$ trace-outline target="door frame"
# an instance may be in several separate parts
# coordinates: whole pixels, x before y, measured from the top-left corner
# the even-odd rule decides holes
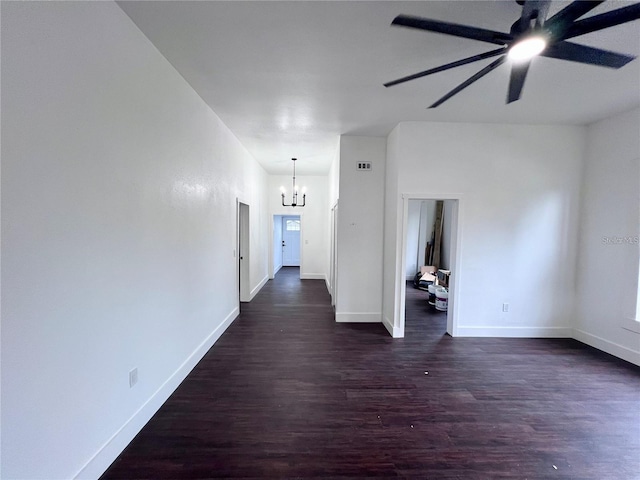
[[[458,299],[461,295],[460,288],[462,241],[462,234],[461,221],[464,203],[461,194],[453,194],[439,193],[435,194],[423,193],[402,193],[402,221],[398,228],[398,238],[402,239],[400,247],[401,253],[397,270],[396,283],[395,288],[396,296],[395,300],[398,331],[394,333],[394,337],[404,337],[406,310],[406,271],[408,208],[410,200],[454,200],[451,215],[451,242],[450,269],[452,273],[448,300],[447,319],[447,333],[454,337],[458,335],[459,316]]]
[[[329,288],[331,299],[331,304],[335,310],[337,290],[337,271],[338,265],[337,258],[337,234],[338,216],[339,212],[338,207],[338,200],[331,208],[330,243],[330,268],[329,281],[330,283]]]

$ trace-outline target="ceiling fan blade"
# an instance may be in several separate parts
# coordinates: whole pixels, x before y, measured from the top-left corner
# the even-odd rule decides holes
[[[507,99],[507,103],[511,103],[520,99],[521,94],[531,61],[519,63],[513,63],[510,78],[509,87]]]
[[[439,33],[471,39],[500,45],[504,45],[513,41],[513,36],[509,34],[496,31],[446,22],[419,17],[406,15],[399,15],[392,21],[392,25],[396,25],[419,29]]]
[[[548,46],[541,54],[542,56],[588,64],[612,68],[620,68],[636,58],[636,57],[568,42],[563,41]]]
[[[601,14],[592,16],[576,22],[569,26],[561,37],[563,39],[571,38],[607,28],[640,19],[640,3],[636,3],[622,8]]]
[[[582,0],[573,2],[550,18],[546,22],[547,27],[553,27],[558,29],[561,31],[566,30],[567,27],[576,20],[596,7],[600,4],[604,2],[604,0],[596,0],[586,1]]]
[[[460,66],[478,61],[504,53],[506,49],[505,47],[476,55],[457,61],[427,70],[391,81],[384,84],[385,87],[389,87],[425,76],[443,71]]]
[[[506,54],[493,62],[459,85],[437,101],[427,108],[435,108],[443,103],[464,89],[499,66],[506,60]]]

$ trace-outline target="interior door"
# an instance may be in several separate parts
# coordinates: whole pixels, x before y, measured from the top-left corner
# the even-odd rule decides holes
[[[300,266],[300,230],[301,224],[299,216],[282,216],[282,237],[283,259],[283,266]]]

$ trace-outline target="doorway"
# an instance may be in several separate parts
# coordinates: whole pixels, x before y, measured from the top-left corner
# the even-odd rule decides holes
[[[427,332],[432,335],[445,334],[447,310],[443,296],[441,302],[436,302],[436,289],[448,289],[448,278],[437,279],[432,273],[439,271],[447,272],[450,268],[451,200],[439,200],[409,199],[408,206],[405,249],[406,253],[405,271],[406,275],[405,306],[405,336],[420,336]]]
[[[238,254],[237,273],[238,271],[238,290],[240,303],[250,301],[250,210],[249,205],[238,200],[237,234],[238,242],[237,248]]]
[[[301,243],[302,215],[289,215],[275,214],[272,218],[272,225],[271,252],[269,264],[269,278],[273,279],[280,269],[285,266],[294,266],[301,267],[302,261]]]
[[[400,275],[396,286],[399,320],[398,336],[404,337],[405,333],[407,284],[413,285],[406,280],[414,277],[417,272],[425,263],[433,262],[433,251],[436,246],[432,243],[435,235],[435,224],[439,222],[440,230],[440,254],[437,267],[452,271],[448,280],[448,304],[446,312],[446,332],[452,336],[456,335],[458,326],[456,300],[458,296],[460,254],[461,248],[459,223],[461,202],[458,195],[439,195],[435,196],[418,194],[403,195],[403,214]],[[437,204],[439,200],[442,205],[443,218],[437,220]],[[422,224],[414,222],[417,214],[423,219]],[[414,216],[413,225],[410,220],[410,216]],[[443,268],[443,259],[447,268]]]

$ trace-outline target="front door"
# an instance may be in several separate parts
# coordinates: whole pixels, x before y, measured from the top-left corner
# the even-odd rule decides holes
[[[282,237],[283,259],[283,266],[300,266],[300,228],[301,224],[299,216],[282,216]]]

